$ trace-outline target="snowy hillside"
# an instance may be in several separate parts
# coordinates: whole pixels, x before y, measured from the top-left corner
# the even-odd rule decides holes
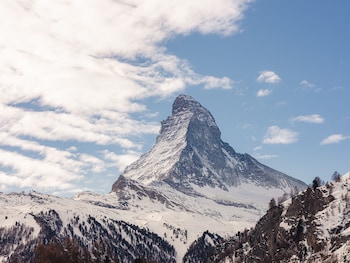
[[[29,262],[38,243],[47,243],[54,239],[64,240],[65,237],[70,237],[93,252],[93,257],[107,258],[120,257],[121,262],[129,262],[137,258],[144,258],[161,262],[165,259],[169,262],[181,262],[187,250],[193,242],[197,242],[185,256],[185,262],[194,262],[192,256],[210,256],[210,260],[217,262],[228,262],[251,258],[273,260],[272,254],[278,262],[341,262],[347,262],[350,257],[350,199],[349,195],[350,185],[350,172],[339,180],[314,189],[310,188],[277,206],[271,207],[259,221],[260,214],[264,211],[252,207],[261,196],[252,197],[252,206],[240,207],[233,205],[215,203],[212,199],[196,196],[191,197],[176,192],[167,200],[160,198],[151,198],[139,189],[128,191],[130,200],[119,199],[118,194],[113,192],[104,196],[86,192],[81,194],[72,199],[61,198],[37,193],[0,194],[0,205],[2,209],[0,221],[0,262],[7,262],[10,257],[20,256],[24,260],[18,262]],[[207,188],[208,194],[219,199],[224,190]],[[212,254],[202,254],[201,246]],[[251,192],[259,193],[261,189],[251,189]],[[104,244],[104,250],[96,249]],[[245,198],[243,188],[240,194]],[[176,191],[169,187],[169,197],[171,191]],[[256,224],[255,228],[249,229]]]
[[[277,206],[272,206],[264,216],[259,221],[253,229],[240,232],[216,245],[206,259],[212,262],[350,262],[350,172],[335,181],[319,187],[315,186],[309,188],[281,204]],[[193,253],[188,253],[185,258],[187,263],[198,257],[198,249],[192,247]]]
[[[70,199],[61,198],[32,192],[28,194],[18,194],[0,195],[1,216],[0,225],[0,262],[8,262],[11,257],[21,260],[18,262],[32,262],[34,256],[33,252],[39,243],[46,244],[57,240],[61,243],[68,237],[75,241],[80,247],[85,248],[92,253],[92,258],[98,261],[107,258],[111,260],[117,259],[123,262],[131,262],[137,258],[145,258],[149,260],[156,260],[163,259],[169,262],[176,262],[176,253],[172,245],[147,229],[140,227],[126,221],[129,217],[121,210],[110,206],[104,207]]]
[[[111,252],[104,251],[102,255],[111,257],[123,250],[123,262],[128,262],[132,259],[143,256],[149,252],[149,260],[153,258],[157,260],[166,258],[180,262],[189,245],[205,231],[209,229],[223,236],[232,234],[240,229],[252,226],[259,217],[263,210],[244,208],[227,205],[220,205],[206,198],[193,197],[181,206],[177,205],[170,207],[169,203],[155,200],[143,195],[139,192],[129,191],[130,195],[137,197],[127,202],[118,199],[116,193],[101,195],[86,192],[76,196],[73,200],[32,192],[28,194],[0,194],[0,205],[2,209],[2,216],[0,220],[0,241],[2,245],[0,251],[0,262],[6,262],[11,255],[18,254],[28,258],[32,257],[35,246],[39,243],[44,243],[54,239],[62,240],[66,237],[70,237],[92,250],[95,242],[102,238]],[[172,205],[182,201],[185,195],[179,197],[177,192],[173,195]],[[153,252],[156,248],[158,253]],[[14,239],[9,239],[10,235]]]
[[[140,188],[125,188],[126,193],[120,198],[120,193],[112,192],[106,195],[100,195],[88,192],[81,193],[72,199],[61,198],[34,192],[27,194],[0,194],[0,205],[2,209],[2,216],[0,220],[0,236],[13,235],[12,231],[25,227],[29,235],[23,239],[19,236],[11,242],[0,240],[4,245],[0,251],[1,258],[0,262],[6,262],[5,258],[9,257],[14,252],[23,251],[23,246],[27,247],[26,253],[33,251],[36,244],[54,238],[74,237],[83,244],[90,245],[99,238],[108,239],[125,240],[128,248],[125,252],[126,258],[137,257],[137,237],[131,238],[130,235],[137,236],[140,240],[144,234],[151,240],[161,238],[161,249],[173,247],[167,255],[170,259],[173,255],[177,262],[181,262],[183,257],[191,243],[208,230],[224,237],[231,235],[242,229],[252,227],[265,211],[268,203],[267,192],[271,195],[270,190],[263,187],[244,185],[240,188],[232,188],[228,192],[221,189],[206,188],[196,189],[204,192],[212,198],[197,196],[188,196],[169,187],[159,192],[153,188],[147,188],[140,185]],[[114,229],[123,229],[123,227],[136,229],[134,234],[127,233],[123,230],[110,236]],[[148,242],[152,247],[141,249],[152,252],[153,242]],[[120,250],[119,246],[111,243],[112,250]],[[283,192],[277,190],[274,194],[278,197]],[[161,258],[165,255],[155,255]],[[250,197],[251,202],[245,201]],[[135,183],[130,186],[135,187]],[[162,195],[166,192],[167,196]]]
[[[252,201],[243,205],[241,200],[233,198],[226,198],[228,193],[217,188],[217,192],[212,192],[212,199],[202,196],[190,196],[175,190],[168,186],[166,190],[164,185],[159,192],[154,187],[150,188],[145,187],[141,188],[135,188],[135,182],[129,187],[124,188],[125,192],[111,193],[107,195],[101,196],[94,195],[90,193],[82,193],[73,199],[91,203],[94,199],[93,203],[102,206],[110,206],[123,210],[119,217],[126,221],[148,229],[157,234],[174,246],[177,253],[178,262],[181,262],[183,256],[191,243],[199,237],[204,231],[209,230],[223,236],[231,235],[237,231],[244,228],[253,226],[255,223],[266,210],[268,202],[265,195],[264,203],[260,203],[261,201],[260,196],[252,194],[255,191],[263,190],[263,188],[255,188],[247,192],[251,193]],[[242,199],[246,198],[244,189],[241,189]],[[277,197],[283,191],[275,193]],[[253,202],[257,200],[260,199],[259,202]]]

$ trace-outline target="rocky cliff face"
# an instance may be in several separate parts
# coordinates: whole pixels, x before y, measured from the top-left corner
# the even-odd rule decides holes
[[[232,147],[221,140],[221,133],[211,113],[192,97],[180,94],[173,103],[171,116],[161,123],[160,133],[153,148],[134,163],[127,167],[122,177],[134,180],[142,184],[151,186],[153,185],[166,184],[177,190],[187,194],[196,195],[193,185],[201,187],[208,186],[212,188],[217,187],[227,191],[229,187],[236,186],[247,183],[270,188],[286,189],[296,187],[300,189],[306,188],[304,183],[266,166],[247,154],[236,153]],[[118,182],[112,188],[113,192],[118,190]]]

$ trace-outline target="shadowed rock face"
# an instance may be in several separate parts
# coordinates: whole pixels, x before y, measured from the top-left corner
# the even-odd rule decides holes
[[[163,182],[186,194],[197,195],[191,185],[217,187],[226,190],[232,186],[237,186],[246,182],[266,187],[291,188],[295,186],[301,189],[306,188],[304,183],[266,166],[247,154],[236,153],[232,147],[221,140],[221,133],[211,113],[192,97],[185,95],[179,95],[174,101],[172,109],[172,115],[165,120],[161,122],[161,129],[154,146],[151,150],[125,169],[123,176],[136,181],[145,185],[158,185]],[[114,186],[113,191],[117,190]]]

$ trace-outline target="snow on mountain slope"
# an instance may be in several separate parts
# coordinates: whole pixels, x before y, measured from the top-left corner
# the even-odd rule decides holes
[[[138,241],[143,243],[144,236],[149,239],[148,244],[155,246],[152,240],[156,240],[160,250],[166,252],[157,255],[158,261],[162,257],[170,259],[174,256],[174,261],[181,262],[183,256],[187,250],[189,245],[208,229],[224,236],[232,234],[240,229],[252,226],[260,216],[260,211],[220,205],[206,198],[190,197],[186,205],[169,208],[167,203],[144,196],[138,192],[130,190],[129,194],[138,198],[131,198],[127,203],[123,200],[118,200],[118,196],[113,192],[106,195],[102,195],[86,192],[80,194],[71,199],[61,198],[34,192],[27,194],[0,194],[0,205],[2,209],[0,221],[0,262],[6,262],[11,253],[22,251],[27,245],[27,250],[33,252],[36,244],[52,238],[62,238],[66,236],[77,238],[82,244],[90,245],[99,238],[114,240],[110,246],[120,252],[120,247],[113,243],[124,242],[128,248],[123,262],[128,262],[128,258],[137,256],[136,252],[145,253],[145,248],[137,252]],[[174,201],[181,201],[185,196],[174,192]],[[14,229],[22,227],[28,229],[25,235]],[[15,234],[14,240],[9,243],[7,236]],[[133,226],[137,227],[134,234],[130,233]],[[173,245],[174,250],[166,251]],[[156,237],[161,237],[163,244]],[[129,229],[126,233],[124,228]]]
[[[89,195],[89,199],[94,199],[99,205],[86,202],[32,192],[28,194],[0,194],[0,204],[2,208],[0,222],[0,262],[9,262],[9,258],[15,254],[18,258],[22,258],[21,262],[32,262],[35,248],[38,243],[46,244],[54,240],[62,241],[67,237],[74,239],[80,246],[88,248],[91,253],[97,249],[98,255],[93,254],[96,259],[117,258],[121,262],[131,262],[135,259],[144,257],[148,260],[176,262],[176,253],[173,246],[157,235],[147,229],[134,225],[129,221],[142,222],[145,218],[136,219],[141,215],[133,212],[133,216],[118,208],[115,196],[101,196],[94,194]],[[107,201],[106,207],[101,205]],[[136,220],[128,220],[134,218]]]
[[[102,206],[114,208],[123,209],[122,213],[118,215],[121,219],[145,228],[157,234],[174,246],[177,253],[177,261],[182,263],[182,258],[186,252],[190,244],[200,236],[203,232],[208,230],[224,237],[232,235],[238,231],[252,227],[266,211],[269,202],[272,197],[276,198],[281,196],[285,193],[283,189],[275,188],[271,189],[253,184],[244,183],[237,187],[231,187],[226,190],[217,187],[213,188],[209,186],[201,187],[193,184],[192,186],[198,195],[190,195],[180,192],[168,185],[164,184],[157,186],[145,186],[137,182],[124,178],[123,185],[117,192],[112,192],[107,195],[98,195],[91,193],[82,193],[74,197],[74,199]]]
[[[215,262],[305,262],[350,262],[350,171],[343,176],[336,178],[334,182],[329,182],[322,186],[315,185],[301,192],[279,205],[272,206],[251,230],[239,233],[223,241],[214,248],[212,247],[212,253],[207,255],[204,261]],[[198,256],[197,248],[192,245],[192,251],[185,256],[185,262],[194,262]]]
[[[163,123],[161,134],[157,139],[157,143],[151,150],[151,151],[141,156],[141,158],[131,165],[127,167],[124,173],[130,178],[141,182],[146,185],[148,185],[152,182],[163,178],[170,167],[172,167],[180,158],[181,151],[186,147],[186,131],[183,127],[189,124],[192,113],[186,113],[180,115],[175,118],[169,118],[167,124]],[[142,174],[138,173],[140,169],[144,172]]]
[[[125,189],[125,193],[113,193],[99,196],[91,193],[83,193],[74,197],[74,199],[91,203],[94,199],[93,203],[102,206],[117,207],[124,210],[117,216],[121,219],[149,230],[157,234],[174,246],[177,253],[177,262],[182,262],[182,258],[191,243],[199,237],[204,231],[209,230],[223,236],[231,235],[237,231],[253,226],[254,224],[265,211],[265,207],[260,207],[255,204],[238,205],[234,202],[230,203],[221,203],[202,196],[189,196],[183,193],[177,191],[169,186],[162,185],[160,193],[154,187],[150,188],[143,186],[143,188],[135,188],[135,184],[131,184],[130,187]],[[158,194],[158,198],[154,198]]]

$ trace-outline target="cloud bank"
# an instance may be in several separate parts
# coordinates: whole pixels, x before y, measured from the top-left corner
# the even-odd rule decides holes
[[[131,139],[158,132],[159,124],[146,120],[136,120],[130,115],[148,111],[142,101],[147,98],[156,97],[164,98],[172,94],[180,92],[189,86],[200,85],[207,89],[220,88],[228,89],[232,87],[231,79],[200,75],[193,71],[187,61],[167,53],[165,42],[179,35],[187,35],[193,33],[230,35],[240,31],[239,24],[251,0],[162,1],[158,0],[141,1],[83,0],[70,1],[60,0],[50,2],[43,0],[5,0],[0,2],[0,73],[0,168],[0,187],[3,191],[12,187],[31,188],[48,190],[73,191],[92,173],[102,173],[112,169],[123,169],[126,164],[137,157],[143,144]],[[123,152],[119,155],[109,149],[111,144]],[[272,75],[266,82],[275,81]],[[89,152],[81,150],[90,146]]]

